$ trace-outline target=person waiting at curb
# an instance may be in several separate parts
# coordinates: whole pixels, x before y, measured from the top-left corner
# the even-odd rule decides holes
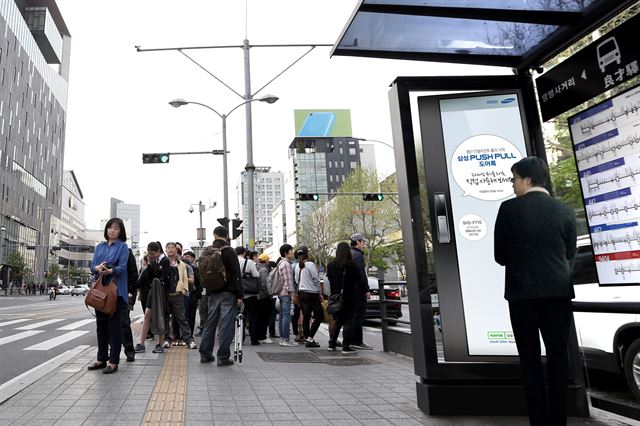
[[[305,347],[320,347],[319,343],[313,339],[324,317],[324,311],[322,305],[322,289],[316,266],[309,258],[308,247],[302,246],[295,252],[298,261],[293,270],[295,280],[297,284],[297,294],[303,317],[303,332],[306,337],[305,342]],[[312,314],[314,322],[310,325]]]
[[[174,320],[176,320],[179,328],[181,341],[187,344],[190,349],[196,349],[197,346],[191,334],[190,328],[185,316],[185,301],[184,296],[188,294],[188,276],[186,264],[178,258],[178,248],[174,242],[168,242],[165,247],[170,266],[169,271],[168,298],[168,308]],[[170,324],[168,316],[165,316],[165,330],[169,330]]]

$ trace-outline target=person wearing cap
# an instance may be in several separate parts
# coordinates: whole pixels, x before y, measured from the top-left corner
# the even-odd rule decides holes
[[[269,255],[265,253],[259,255],[254,251],[254,261],[259,274],[260,287],[258,297],[258,302],[257,317],[258,323],[257,330],[258,338],[260,343],[274,343],[267,335],[267,331],[272,312],[272,301],[273,299],[268,289]]]
[[[295,252],[298,262],[294,267],[294,279],[297,285],[297,293],[303,316],[303,332],[306,337],[304,342],[306,347],[320,347],[319,343],[313,339],[324,317],[324,311],[322,307],[322,289],[316,266],[309,258],[308,247],[302,246]],[[313,313],[313,322],[310,327],[311,316]]]
[[[351,334],[352,348],[367,350],[373,349],[363,341],[363,326],[366,310],[366,303],[370,298],[370,291],[365,266],[364,255],[363,251],[366,243],[363,234],[357,233],[351,236],[351,253],[353,260],[357,267],[360,274],[360,279],[355,288],[355,303],[351,327]]]

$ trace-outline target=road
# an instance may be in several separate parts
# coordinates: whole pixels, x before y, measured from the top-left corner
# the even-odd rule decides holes
[[[84,305],[84,297],[80,296],[59,295],[54,301],[50,301],[48,296],[31,295],[33,296],[0,296],[0,352],[2,368],[0,370],[0,385],[5,382],[79,345],[96,345],[95,320]],[[134,311],[134,316],[140,312]]]

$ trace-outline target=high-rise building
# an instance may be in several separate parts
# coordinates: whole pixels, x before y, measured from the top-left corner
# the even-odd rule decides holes
[[[286,198],[295,200],[286,204],[287,236],[287,242],[295,246],[297,242],[296,233],[300,222],[313,210],[323,203],[333,198],[332,194],[338,191],[351,172],[358,167],[375,167],[375,157],[372,150],[361,145],[359,139],[348,137],[295,137],[289,148],[290,169],[285,184]],[[319,201],[298,201],[298,194],[319,194]],[[367,155],[363,158],[363,148]]]
[[[0,265],[5,264],[10,256],[21,256],[26,264],[23,276],[13,278],[39,282],[43,280],[50,247],[49,235],[52,217],[60,217],[61,209],[70,45],[70,34],[54,0],[1,0],[0,8],[0,114]]]
[[[284,199],[284,175],[280,172],[271,172],[271,167],[256,167],[254,174],[254,206],[255,210],[254,214],[255,226],[255,246],[264,247],[272,242],[272,212],[278,203]],[[247,192],[247,176],[245,172],[241,172],[240,181],[237,188],[240,219],[244,220],[248,214],[246,202]],[[244,232],[238,240],[238,244],[247,245],[249,243]]]
[[[132,248],[137,248],[141,236],[140,233],[140,204],[128,204],[120,200],[111,197],[110,202],[110,218],[116,217],[129,220],[130,226],[125,222],[126,231],[128,239],[130,239]]]

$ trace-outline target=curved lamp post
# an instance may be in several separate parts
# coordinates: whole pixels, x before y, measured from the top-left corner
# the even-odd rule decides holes
[[[224,196],[224,217],[228,219],[229,218],[228,195],[228,182],[227,159],[226,120],[230,114],[241,106],[251,102],[257,101],[264,102],[271,104],[277,101],[279,98],[273,95],[266,95],[260,98],[251,99],[243,102],[234,107],[227,114],[222,114],[213,108],[205,104],[197,102],[184,100],[185,99],[176,99],[169,102],[169,105],[176,108],[189,104],[199,105],[212,111],[222,119],[223,151],[223,174]]]

